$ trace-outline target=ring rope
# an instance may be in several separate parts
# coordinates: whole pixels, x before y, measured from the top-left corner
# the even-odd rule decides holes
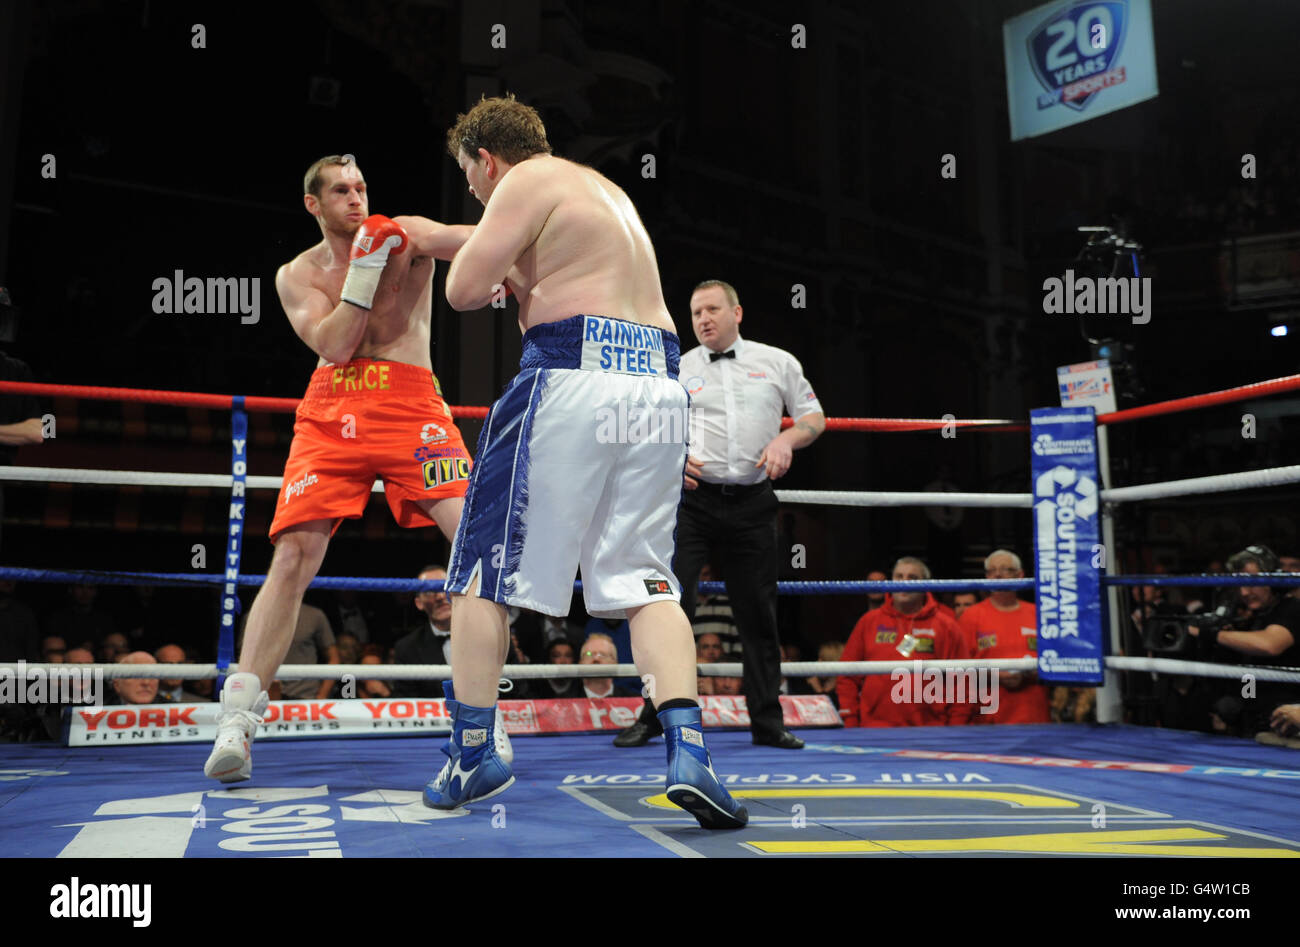
[[[240,586],[258,586],[264,583],[265,575],[241,574],[233,579],[223,573],[143,573],[96,570],[50,570],[0,566],[0,577],[29,582],[77,582],[93,580],[90,584],[122,585],[139,584],[142,579],[162,585],[185,586],[217,586],[231,581]],[[777,582],[780,594],[861,594],[865,592],[948,591],[980,589],[991,591],[1005,590],[1026,591],[1033,589],[1034,579],[961,579],[894,582],[890,581],[807,580]],[[368,577],[318,577],[308,587],[324,589],[350,589],[364,591],[442,591],[445,580],[429,580]],[[725,581],[698,583],[698,590],[710,595],[726,593]],[[573,588],[580,591],[583,583],[576,581]]]
[[[1034,589],[1034,579],[978,579],[973,578],[894,581],[836,580],[778,581],[778,594],[862,594],[875,592],[958,591],[1029,591]],[[0,566],[0,577],[27,582],[63,583],[88,581],[92,584],[116,585],[137,584],[142,580],[169,586],[218,586],[233,580],[223,573],[171,573],[36,569]],[[1100,577],[1103,584],[1119,586],[1157,585],[1179,587],[1253,586],[1300,587],[1300,573],[1224,573],[1198,576],[1138,575]],[[442,591],[445,581],[378,577],[318,576],[310,584],[309,588],[405,592]],[[725,581],[698,582],[698,591],[707,594],[726,594]],[[265,583],[266,575],[241,574],[232,581],[241,586],[254,587]],[[574,590],[581,591],[582,581],[575,581]]]
[[[0,381],[0,393],[6,392],[103,400],[116,400],[222,409],[231,407],[233,396],[227,395],[143,389]],[[1227,389],[1184,397],[1099,415],[1096,423],[1110,424],[1163,415],[1288,392],[1300,389],[1300,373]],[[976,428],[1025,430],[1024,423],[999,419],[950,420],[862,418],[826,419],[829,430],[882,431],[909,431],[935,429],[951,425]],[[295,411],[300,399],[254,396],[245,398],[245,409],[252,411],[289,412]],[[485,407],[456,406],[452,408],[453,415],[468,418],[484,418],[487,412]],[[794,422],[786,418],[783,425]]]
[[[800,490],[775,490],[776,496],[780,502],[841,506],[872,507],[898,507],[911,506],[934,507],[943,506],[962,507],[1021,508],[1028,509],[1032,507],[1032,498],[1030,493],[977,493],[842,491]]]
[[[1032,495],[1028,493],[976,493],[776,490],[776,497],[781,502],[836,506],[875,507],[931,507],[1032,508]],[[1100,495],[1103,502],[1125,502],[1280,486],[1300,482],[1300,465],[1280,467],[1101,490]],[[110,485],[230,488],[232,475],[10,466],[0,466],[0,480]],[[245,485],[250,489],[280,490],[283,481],[279,476],[247,476]],[[383,493],[383,483],[377,479],[371,488],[374,493]]]
[[[235,395],[143,389],[0,381],[0,393],[27,394],[94,400],[106,400],[228,410],[234,406]],[[294,413],[302,399],[296,398],[254,396],[244,396],[243,408],[248,411],[276,413]],[[463,406],[448,406],[454,416],[464,418],[485,418],[489,409],[485,407]]]
[[[1293,391],[1300,389],[1300,373],[1237,387],[1170,400],[1099,415],[1096,419],[1098,424],[1111,424],[1175,413]]]
[[[1100,490],[1102,500],[1108,502],[1124,502],[1164,498],[1276,486],[1300,482],[1300,464],[1281,467],[1193,478],[1150,484]]]
[[[1011,659],[942,659],[846,662],[790,662],[780,664],[781,674],[787,677],[860,676],[891,674],[899,669],[907,672],[988,670],[1033,671],[1038,666],[1035,658]],[[1300,683],[1300,670],[1244,665],[1227,665],[1162,658],[1132,657],[1106,657],[1106,667],[1121,671],[1158,672],[1187,676],[1239,679],[1247,673],[1260,681]],[[0,675],[40,671],[47,674],[71,671],[97,673],[108,679],[210,679],[219,676],[216,664],[53,664],[17,662],[0,664]],[[449,665],[307,665],[282,665],[274,675],[280,680],[339,680],[347,678],[411,681],[451,679],[453,671]],[[503,666],[502,676],[514,680],[545,680],[571,678],[641,677],[633,664],[597,665],[524,664]],[[743,677],[742,663],[714,663],[697,665],[699,675]]]
[[[866,675],[888,673],[897,668],[910,670],[937,669],[967,670],[976,668],[1032,670],[1037,666],[1034,658],[1015,659],[944,659],[886,662],[782,662],[782,673],[788,676]],[[337,680],[347,677],[390,680],[426,680],[451,679],[451,665],[336,665],[281,665],[274,676],[280,680]],[[0,672],[41,669],[48,673],[53,670],[74,668],[101,672],[105,678],[126,678],[209,679],[217,676],[217,665],[195,664],[96,664],[72,665],[66,664],[0,663]],[[634,664],[599,665],[595,664],[524,664],[504,666],[501,676],[516,680],[539,680],[572,678],[641,677]],[[696,665],[700,675],[742,677],[742,663],[727,662]]]
[[[1203,587],[1228,586],[1256,586],[1289,587],[1300,586],[1300,573],[1276,573],[1230,573],[1193,576],[1145,575],[1102,576],[1103,584],[1115,586],[1162,586]]]

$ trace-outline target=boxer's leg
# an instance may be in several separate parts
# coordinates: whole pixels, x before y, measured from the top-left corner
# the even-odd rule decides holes
[[[438,500],[426,501],[420,504],[423,511],[436,522],[438,526],[449,541],[454,541],[463,509],[464,501],[463,497],[448,497]],[[507,735],[503,715],[498,707],[495,714],[495,729],[494,736],[497,751],[507,763],[513,762],[513,748]],[[509,631],[507,618],[507,648],[502,653],[499,663],[504,664],[508,657]],[[451,595],[453,614],[453,627],[455,627],[455,619],[456,601],[465,597]],[[456,639],[452,641],[452,654],[456,651]],[[477,694],[477,688],[470,687],[467,691]],[[477,579],[474,584],[477,589]],[[474,624],[480,623],[472,620]]]
[[[662,601],[626,610],[630,627],[633,658],[639,672],[650,677],[646,682],[649,695],[655,706],[661,706],[667,701],[678,699],[696,701],[698,697],[694,640],[690,624],[677,601]]]
[[[479,577],[475,576],[463,594],[453,595],[451,647],[454,684],[444,684],[448,708],[453,718],[453,731],[443,751],[449,758],[440,773],[426,785],[422,799],[428,807],[450,810],[474,801],[495,796],[514,783],[510,762],[502,756],[495,732],[500,723],[494,707],[504,648],[510,642],[506,607],[478,596]]]
[[[653,603],[627,610],[631,631],[633,654],[639,671],[652,677],[647,682],[667,744],[667,795],[670,801],[691,813],[705,829],[734,829],[747,825],[748,813],[717,780],[704,739],[701,710],[698,706],[694,640],[686,615],[676,601]]]
[[[317,520],[291,526],[278,534],[274,556],[266,581],[257,594],[246,625],[237,672],[230,674],[220,695],[221,707],[213,749],[205,765],[205,774],[226,783],[244,780],[251,776],[251,744],[269,701],[266,691],[291,646],[304,592],[320,568],[331,534],[332,520]]]
[[[464,505],[464,497],[448,497],[439,500],[429,501],[421,505],[424,510],[435,522],[449,543],[454,540]]]
[[[509,645],[508,610],[500,604],[478,596],[479,580],[476,576],[464,594],[452,595],[451,648],[454,686],[457,699],[470,706],[491,707],[495,703],[501,672]]]
[[[289,527],[278,536],[272,562],[265,582],[254,599],[245,628],[238,664],[239,671],[257,675],[263,690],[268,688],[291,645],[304,593],[317,574],[327,549],[333,523],[328,520],[318,520]]]

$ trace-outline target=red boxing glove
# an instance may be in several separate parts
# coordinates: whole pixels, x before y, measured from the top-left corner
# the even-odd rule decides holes
[[[506,298],[513,295],[513,291],[511,287],[503,282],[495,285],[490,300],[491,305],[495,308],[501,308],[504,304]]]
[[[367,310],[371,308],[380,277],[391,253],[400,253],[405,249],[409,241],[406,233],[402,227],[383,215],[370,215],[359,228],[351,249],[349,269],[341,295],[342,300]]]

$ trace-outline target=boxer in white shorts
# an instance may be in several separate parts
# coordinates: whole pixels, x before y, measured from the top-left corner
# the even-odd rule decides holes
[[[568,616],[576,564],[580,564],[587,612],[595,617],[624,618],[627,610],[659,600],[680,600],[680,586],[670,569],[686,453],[687,394],[676,378],[680,344],[674,332],[601,316],[583,315],[534,326],[525,334],[521,371],[492,409],[480,438],[466,521],[453,543],[447,590],[462,594],[477,577],[482,598],[555,616]]]
[[[552,615],[567,615],[577,566],[581,563],[586,606],[593,616],[629,618],[633,655],[664,725],[668,751],[667,796],[708,828],[740,828],[748,814],[717,781],[705,744],[697,698],[693,634],[679,603],[680,587],[670,567],[686,455],[685,431],[688,396],[676,379],[680,345],[663,298],[653,247],[627,194],[592,169],[553,157],[538,113],[511,97],[480,100],[448,133],[448,146],[485,209],[481,221],[454,259],[445,284],[448,302],[457,311],[481,310],[506,289],[519,298],[524,344],[520,373],[488,413],[452,554],[446,588],[453,600],[451,645],[454,685],[446,690],[454,723],[444,767],[424,788],[425,805],[446,810],[495,795],[513,784],[512,767],[494,752],[494,701],[509,641],[506,604]]]

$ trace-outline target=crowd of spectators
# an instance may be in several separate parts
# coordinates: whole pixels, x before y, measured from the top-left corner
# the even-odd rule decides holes
[[[104,594],[94,585],[68,585],[65,599],[40,616],[17,595],[14,581],[0,581],[0,661],[161,664],[211,663],[215,649],[193,643],[212,619],[208,600],[188,608],[169,591],[137,586]],[[442,592],[358,594],[349,590],[303,603],[286,663],[375,665],[375,677],[354,683],[352,693],[335,680],[274,682],[272,699],[441,697],[438,681],[386,681],[381,668],[389,664],[449,664],[451,604]],[[1035,607],[1012,590],[992,593],[869,593],[863,596],[864,611],[855,625],[813,642],[791,634],[782,647],[783,662],[803,661],[806,652],[820,662],[938,657],[1019,657],[1035,654]],[[1095,719],[1095,690],[1087,687],[1045,687],[1029,672],[999,672],[1000,708],[997,713],[975,714],[975,706],[900,705],[887,699],[892,676],[783,676],[781,694],[826,696],[835,704],[848,727],[968,723],[1083,721]],[[559,619],[511,608],[509,664],[633,664],[628,622],[587,617],[576,594],[570,618]],[[1131,588],[1129,653],[1145,653],[1141,631],[1152,620],[1200,614],[1213,607],[1209,589],[1148,586]],[[741,644],[726,594],[701,594],[694,621],[698,664],[741,663]],[[641,696],[638,678],[555,678],[513,681],[502,697],[543,699]],[[161,677],[157,679],[114,680],[104,699],[123,704],[213,701],[213,681]],[[1212,713],[1203,721],[1188,714],[1190,683],[1175,680],[1160,699],[1184,707],[1147,722],[1193,729],[1231,729]],[[919,558],[904,556],[887,571],[871,570],[868,581],[913,581],[931,578],[929,568]],[[985,578],[1023,578],[1021,560],[1009,550],[998,550],[985,561]],[[740,677],[703,674],[697,679],[701,696],[734,696],[743,693]],[[418,579],[440,580],[447,574],[440,565],[420,569]],[[1281,569],[1300,572],[1300,558],[1282,556]],[[1224,572],[1222,561],[1207,564],[1207,573]],[[707,565],[698,580],[715,579]],[[1282,594],[1300,597],[1300,587]]]

